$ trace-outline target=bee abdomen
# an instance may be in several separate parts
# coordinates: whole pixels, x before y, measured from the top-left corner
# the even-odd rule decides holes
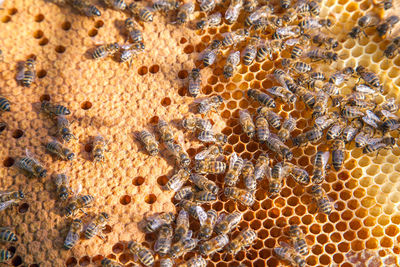
[[[8,230],[2,230],[4,231],[0,231],[0,241],[10,242],[14,242],[18,241],[18,238],[15,233],[12,232]]]
[[[10,111],[10,102],[4,97],[0,97],[0,110],[5,111]]]
[[[97,234],[96,227],[94,223],[90,223],[87,228],[84,234],[86,239],[90,239],[96,235]]]
[[[154,264],[154,257],[150,251],[143,249],[140,252],[139,250],[138,256],[141,262],[146,266],[150,266]]]
[[[9,251],[4,249],[0,249],[0,263],[8,260],[11,258],[12,258],[13,255],[14,254]]]

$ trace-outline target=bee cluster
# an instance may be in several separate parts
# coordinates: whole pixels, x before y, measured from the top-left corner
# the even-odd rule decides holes
[[[187,115],[180,123],[183,129],[203,144],[204,148],[192,158],[186,151],[183,139],[176,140],[176,134],[168,122],[160,118],[156,127],[159,138],[167,151],[174,158],[176,170],[163,187],[163,191],[175,191],[174,200],[178,208],[177,215],[163,212],[150,215],[143,220],[143,233],[158,235],[153,250],[135,241],[130,241],[127,247],[136,260],[146,266],[153,266],[159,254],[160,266],[205,267],[209,258],[219,251],[232,256],[251,246],[257,238],[257,233],[249,227],[240,228],[243,212],[219,213],[210,206],[218,200],[232,200],[239,206],[251,209],[256,200],[255,193],[263,179],[268,181],[269,197],[274,198],[279,194],[286,179],[291,179],[308,190],[320,212],[328,216],[335,208],[322,186],[329,169],[337,172],[342,169],[347,149],[362,148],[363,153],[368,154],[392,148],[398,141],[390,134],[400,128],[399,118],[395,115],[399,107],[394,98],[387,97],[378,75],[361,65],[323,72],[321,67],[329,68],[328,64],[341,61],[341,57],[336,51],[340,44],[330,32],[335,23],[334,17],[320,17],[320,2],[311,0],[281,0],[275,4],[262,0],[198,0],[198,8],[207,15],[194,23],[195,28],[200,31],[220,26],[223,21],[238,26],[218,39],[212,40],[196,62],[188,77],[188,94],[194,98],[198,114]],[[256,109],[240,109],[237,116],[243,133],[260,144],[261,153],[253,159],[223,149],[229,140],[226,135],[215,130],[209,116],[213,112],[217,113],[224,100],[220,94],[201,98],[203,69],[215,65],[223,56],[225,61],[222,73],[225,80],[232,79],[241,66],[250,66],[256,62],[273,61],[279,56],[283,59],[267,78],[274,85],[268,88],[250,88],[244,93]],[[148,7],[142,2],[126,3],[122,0],[102,0],[106,7],[125,12],[131,16],[124,21],[125,29],[130,42],[126,45],[111,43],[99,46],[92,53],[93,60],[118,55],[119,62],[130,62],[145,49],[139,22],[153,22],[153,12],[175,12],[173,24],[189,24],[196,9],[195,1],[158,0]],[[93,205],[95,198],[90,195],[79,195],[79,189],[72,189],[66,172],[54,175],[57,196],[65,205],[65,217],[73,217],[63,247],[68,250],[76,245],[82,233],[87,240],[97,235],[104,240],[102,232],[110,217],[105,211],[89,215],[84,211]],[[47,151],[62,160],[73,161],[76,154],[64,144],[76,138],[71,132],[68,117],[72,112],[66,107],[43,99],[40,110],[53,121],[57,129],[53,140],[44,144]],[[275,255],[294,266],[306,266],[305,257],[310,252],[302,229],[296,224],[290,224],[288,235],[291,245],[282,242],[273,249]],[[374,14],[366,14],[360,18],[348,34],[349,38],[360,39],[368,28],[375,27],[379,37],[387,36],[400,20],[398,16],[390,16],[383,20]],[[297,101],[301,101],[308,107],[312,128],[293,136],[297,119],[289,115],[284,119],[277,113],[282,106],[294,108]],[[292,148],[318,143],[325,145],[315,155],[312,173],[294,163]],[[16,167],[29,178],[47,178],[47,169],[27,151],[26,155],[17,161]],[[52,0],[57,4],[70,6],[86,16],[101,16],[100,9],[84,0]],[[25,87],[29,87],[35,81],[36,59],[32,56],[22,65],[16,79]],[[160,153],[158,138],[148,130],[142,130],[135,135],[152,157]],[[92,157],[94,162],[103,163],[108,142],[99,134],[92,139]],[[25,197],[22,191],[0,192],[0,211],[16,205]],[[400,37],[394,37],[384,52],[385,57],[393,58],[399,50]],[[19,237],[8,228],[0,228],[0,242],[17,242]],[[11,251],[0,248],[0,263],[11,259],[15,253]],[[4,97],[0,97],[0,111],[10,111],[10,102]],[[101,266],[122,266],[112,259],[101,259]],[[188,253],[198,253],[182,264],[179,258]],[[385,10],[392,8],[391,1],[380,3]],[[0,121],[0,132],[6,128],[6,123]],[[200,225],[198,232],[193,229],[196,224]],[[243,24],[238,18],[244,14]],[[4,58],[0,49],[0,62]]]

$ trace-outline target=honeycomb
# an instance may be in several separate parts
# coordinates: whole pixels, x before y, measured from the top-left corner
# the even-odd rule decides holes
[[[187,96],[187,77],[198,57],[210,41],[239,26],[223,24],[216,29],[197,31],[169,24],[167,18],[157,14],[153,23],[144,24],[143,30],[147,52],[136,59],[130,68],[110,59],[99,61],[89,60],[88,53],[97,42],[126,42],[121,30],[125,14],[108,9],[102,9],[102,16],[94,19],[81,16],[69,8],[42,1],[6,1],[0,11],[1,29],[0,43],[5,59],[0,65],[0,93],[8,98],[12,105],[12,112],[2,114],[2,119],[8,123],[8,129],[1,134],[2,162],[0,187],[4,190],[25,190],[26,198],[18,207],[2,213],[0,225],[14,227],[21,241],[8,247],[15,255],[10,262],[13,266],[81,266],[98,265],[102,257],[109,257],[129,266],[133,266],[133,256],[127,251],[127,240],[138,240],[151,248],[156,236],[139,232],[138,223],[146,214],[164,211],[174,211],[173,194],[161,189],[173,172],[173,163],[167,157],[149,157],[133,136],[133,131],[144,128],[151,129],[160,117],[171,122],[177,128],[182,115],[190,111],[191,98]],[[239,230],[249,226],[257,232],[257,239],[250,248],[234,256],[217,253],[210,258],[209,266],[231,266],[242,263],[248,266],[277,266],[281,264],[271,250],[282,241],[288,240],[287,228],[291,224],[299,224],[305,233],[310,252],[305,259],[310,266],[335,266],[348,267],[371,258],[377,267],[376,258],[386,259],[384,266],[399,266],[393,258],[400,253],[399,214],[400,168],[398,147],[380,152],[379,156],[363,154],[361,149],[350,147],[342,170],[338,173],[329,171],[322,186],[335,204],[335,210],[328,216],[317,212],[308,188],[300,186],[291,179],[286,180],[280,194],[274,198],[267,196],[268,182],[263,180],[255,193],[256,203],[250,208],[222,197],[210,207],[219,212],[243,211],[243,220],[239,225]],[[229,152],[235,152],[245,159],[256,159],[264,148],[243,133],[238,121],[238,110],[247,108],[253,114],[258,106],[244,95],[245,89],[269,87],[275,84],[267,77],[280,63],[280,57],[273,60],[241,67],[229,81],[222,77],[223,60],[217,62],[215,67],[202,70],[204,81],[202,91],[205,95],[220,94],[225,100],[218,113],[210,114],[215,127],[228,136],[228,144],[224,149]],[[48,168],[51,174],[68,170],[73,188],[82,183],[83,191],[96,197],[96,209],[113,214],[104,232],[106,239],[81,240],[71,251],[61,250],[70,222],[61,215],[61,207],[56,198],[54,184],[48,179],[29,179],[15,171],[13,165],[16,159],[25,153],[25,148],[29,148]],[[345,57],[330,66],[335,69],[360,64],[379,74],[388,95],[398,98],[400,57],[389,60],[382,56],[388,43],[369,30],[367,39],[351,40],[345,35],[362,15],[368,12],[382,12],[369,1],[323,0],[321,16],[333,15],[338,21],[331,31],[342,41],[337,51]],[[50,121],[37,112],[36,103],[43,99],[66,104],[73,112],[72,130],[79,140],[69,145],[77,155],[73,165],[57,160],[44,152],[43,144],[53,126]],[[284,117],[290,115],[298,120],[294,136],[311,126],[309,109],[299,100],[293,109],[286,105],[280,105],[274,110]],[[17,64],[33,55],[37,57],[37,79],[30,88],[23,88],[16,83]],[[100,133],[109,141],[110,150],[102,167],[96,166],[90,159],[90,138]],[[308,146],[292,149],[295,163],[311,173],[313,156],[325,145]],[[186,135],[188,152],[191,157],[202,149],[199,143]],[[211,176],[221,186],[223,176]],[[194,221],[190,226],[196,231],[200,226]],[[188,253],[184,258],[189,259],[194,253]]]

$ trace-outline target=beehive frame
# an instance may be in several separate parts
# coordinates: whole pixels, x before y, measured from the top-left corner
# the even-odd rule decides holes
[[[154,22],[143,27],[147,52],[135,60],[131,68],[109,59],[95,62],[88,58],[88,51],[98,42],[124,42],[125,38],[121,33],[121,24],[126,14],[102,8],[102,16],[93,20],[75,13],[68,7],[62,8],[46,1],[18,1],[6,1],[0,11],[0,46],[5,55],[5,61],[0,64],[1,76],[0,83],[1,93],[12,102],[12,112],[2,114],[2,119],[10,125],[2,135],[2,160],[0,188],[5,189],[21,189],[26,191],[26,200],[18,208],[4,212],[0,220],[1,225],[14,226],[21,240],[15,245],[16,254],[10,263],[16,266],[83,266],[98,263],[103,256],[110,256],[129,266],[133,259],[126,249],[126,241],[134,239],[151,246],[156,236],[142,234],[136,225],[145,214],[176,209],[171,201],[172,194],[160,189],[172,172],[172,159],[147,156],[132,135],[132,131],[147,127],[151,130],[159,115],[173,124],[179,132],[178,122],[188,112],[192,99],[186,95],[187,74],[194,66],[199,53],[217,36],[239,26],[222,24],[217,30],[197,31],[168,24],[169,19],[157,14]],[[250,209],[223,198],[210,206],[218,211],[232,211],[236,209],[245,213],[239,228],[249,226],[257,232],[258,240],[245,252],[241,251],[234,257],[216,253],[210,260],[210,266],[224,266],[235,263],[257,266],[275,266],[280,263],[271,250],[281,241],[287,240],[287,225],[297,223],[304,231],[311,251],[306,259],[309,266],[352,266],[349,252],[354,251],[357,258],[400,254],[398,228],[400,217],[397,205],[399,201],[399,148],[382,151],[379,156],[362,154],[361,149],[351,149],[345,160],[345,169],[338,173],[329,172],[323,186],[337,206],[329,217],[317,213],[308,190],[289,178],[278,197],[272,199],[267,195],[268,183],[263,181],[256,193],[256,204]],[[61,249],[70,222],[61,216],[61,209],[55,197],[54,186],[49,179],[31,180],[16,172],[12,166],[16,158],[24,154],[27,147],[48,167],[50,174],[68,170],[74,187],[81,182],[85,192],[96,196],[96,208],[113,214],[106,230],[107,242],[98,239],[83,240],[70,252]],[[215,127],[229,136],[225,151],[235,151],[246,159],[257,158],[259,145],[243,134],[237,119],[239,109],[247,108],[254,113],[256,106],[244,96],[245,89],[271,86],[272,82],[266,78],[279,63],[278,57],[274,62],[255,63],[248,67],[242,66],[230,81],[222,77],[223,61],[218,61],[217,66],[202,70],[204,81],[202,90],[205,95],[220,94],[226,100],[218,114],[211,115]],[[346,58],[332,68],[361,64],[380,74],[388,95],[398,98],[399,72],[400,58],[386,59],[381,55],[388,43],[369,30],[367,39],[353,40],[344,37],[359,17],[368,12],[381,12],[369,1],[323,0],[322,16],[332,14],[338,19],[333,31],[342,42],[338,48]],[[44,99],[64,103],[73,111],[73,132],[80,140],[71,144],[78,158],[71,166],[44,153],[42,143],[48,136],[53,126],[50,121],[37,112],[36,103]],[[20,87],[16,81],[17,63],[34,54],[38,62],[38,78],[29,89]],[[95,167],[89,156],[89,138],[99,133],[103,134],[109,142],[110,149],[103,167]],[[294,148],[295,162],[310,173],[312,169],[312,159],[317,150],[313,145],[302,148]],[[292,112],[285,104],[277,108],[281,115],[308,118],[311,112],[299,101]],[[191,135],[186,134],[188,152],[192,156],[202,148]],[[311,126],[307,119],[299,119],[294,135]],[[221,184],[223,176],[215,179]]]

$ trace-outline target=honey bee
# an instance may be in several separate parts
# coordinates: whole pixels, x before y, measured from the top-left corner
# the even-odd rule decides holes
[[[121,47],[123,49],[122,50],[119,57],[119,61],[122,63],[130,61],[129,62],[129,68],[132,64],[132,62],[134,58],[145,50],[145,46],[143,42],[136,42],[136,43],[125,45]]]
[[[281,128],[278,132],[278,136],[281,140],[282,142],[286,142],[290,137],[290,133],[294,130],[296,126],[296,122],[294,118],[289,115],[288,116],[283,123]]]
[[[340,91],[340,89],[334,84],[330,82],[327,82],[326,84],[325,82],[321,89],[325,92],[330,96],[335,96],[339,95]]]
[[[254,174],[254,167],[251,161],[246,160],[242,170],[243,177],[245,188],[251,192],[255,191],[257,187],[257,181]]]
[[[256,130],[257,137],[260,142],[265,142],[269,135],[270,134],[269,129],[269,125],[267,120],[264,116],[260,115],[258,115],[255,120]]]
[[[126,9],[127,6],[124,0],[103,0],[106,5],[107,6],[116,10],[121,10],[121,11]]]
[[[300,27],[295,25],[291,25],[291,26],[280,27],[276,29],[272,36],[273,39],[275,39],[279,40],[294,37],[296,37],[300,35],[300,31],[301,29]]]
[[[153,156],[157,155],[159,151],[158,144],[158,143],[155,138],[151,133],[146,130],[144,130],[137,134],[136,133],[136,138],[143,143],[147,152],[152,156]]]
[[[183,199],[183,200],[179,202],[179,206],[180,206],[190,214],[193,218],[197,219],[202,223],[207,219],[207,215],[203,208],[199,205],[196,203],[190,200],[187,200]]]
[[[210,238],[213,232],[217,219],[218,216],[216,211],[211,209],[212,210],[207,211],[207,218],[200,227],[199,236],[200,239],[207,240]]]
[[[384,51],[384,55],[388,58],[391,59],[398,53],[400,46],[400,36],[394,38],[390,44],[391,45],[388,45]]]
[[[377,26],[376,29],[378,33],[378,35],[382,37],[388,33],[388,31],[390,35],[390,33],[394,27],[400,20],[399,16],[393,15],[385,19],[385,21]]]
[[[62,115],[58,115],[60,116],[56,116],[56,123],[57,133],[61,138],[64,141],[68,142],[72,139],[71,138],[77,139],[71,132],[71,131],[69,128],[70,124],[68,120]]]
[[[369,14],[366,14],[358,19],[357,24],[357,26],[353,27],[351,31],[350,31],[348,35],[352,38],[354,39],[359,38],[360,34],[363,33],[367,38],[367,33],[366,35],[365,30],[366,28],[375,26],[377,22],[377,19],[373,16]]]
[[[197,117],[192,115],[183,120],[182,123],[183,128],[190,131],[200,130],[201,131],[210,131],[212,127],[211,121],[200,118],[202,117]]]
[[[320,7],[319,3],[316,2],[318,1],[298,1],[295,10],[296,13],[302,15],[306,13],[309,13],[310,16],[318,16],[320,12]]]
[[[4,249],[0,249],[0,263],[3,263],[10,259],[14,256],[14,253],[13,253],[8,250]]]
[[[177,258],[188,252],[192,251],[197,245],[197,239],[195,239],[191,238],[191,232],[193,231],[190,231],[190,235],[189,235],[183,239],[172,245],[170,251],[169,250],[169,255],[173,258]]]
[[[246,133],[247,137],[248,135],[251,139],[255,134],[256,129],[251,117],[250,113],[246,110],[240,110],[239,113],[239,121],[241,125],[243,130]]]
[[[228,79],[233,76],[233,74],[236,70],[237,69],[239,64],[240,64],[240,51],[235,51],[237,52],[231,52],[227,59],[226,58],[226,62],[224,66],[223,73],[225,78]]]
[[[290,57],[293,59],[297,59],[301,57],[304,51],[303,44],[301,43],[294,45],[291,52]]]
[[[211,146],[202,151],[195,155],[195,160],[206,160],[204,159],[210,160],[214,160],[218,158],[218,157],[222,155],[222,151],[223,152],[221,147],[217,145],[211,145]]]
[[[224,39],[222,41],[222,45],[223,47],[234,46],[243,41],[248,37],[250,33],[249,32],[247,29],[239,29],[237,30],[232,32],[228,32],[224,35]]]
[[[111,43],[103,45],[102,45],[98,47],[93,51],[92,55],[93,59],[102,59],[106,57],[112,56],[120,49],[120,45],[117,43]]]
[[[314,93],[309,91],[302,87],[300,87],[300,89],[297,93],[303,101],[308,107],[312,109],[314,107],[315,103],[315,97]]]
[[[152,6],[152,8],[156,11],[161,11],[166,12],[178,9],[180,4],[180,1],[174,0],[159,0],[155,2],[154,2]]]
[[[311,193],[316,201],[318,207],[320,211],[328,215],[332,212],[333,209],[332,204],[328,197],[327,197],[325,192],[323,188],[318,184],[316,184],[312,186]]]
[[[130,241],[128,245],[128,248],[133,255],[138,258],[141,263],[145,266],[152,266],[154,263],[154,257],[150,249],[149,249],[138,243],[134,241]]]
[[[153,16],[152,11],[143,4],[143,3],[133,1],[135,2],[131,2],[127,7],[128,10],[137,18],[141,21],[146,22],[152,22],[153,20]]]
[[[96,16],[101,16],[101,13],[97,7],[93,5],[86,3],[86,1],[84,0],[68,0],[71,6],[81,13],[89,17]]]
[[[376,128],[380,127],[377,125],[381,123],[380,119],[375,113],[370,110],[366,110],[366,114],[362,119],[364,123],[371,126],[375,128]]]
[[[222,42],[218,40],[213,40],[210,45],[211,46],[207,47],[202,55],[202,57],[203,65],[206,67],[212,65],[215,61],[217,57],[218,56],[216,55],[221,53],[220,49],[222,45]]]
[[[252,36],[243,53],[243,64],[247,66],[253,64],[251,63],[255,60],[257,53],[257,44],[260,40],[261,39],[257,36]]]
[[[288,68],[290,68],[290,70],[294,71],[300,74],[305,73],[312,71],[312,69],[311,65],[308,64],[300,61],[293,61],[290,59],[283,59],[282,62],[282,66]]]
[[[199,173],[214,174],[221,174],[225,172],[226,170],[226,164],[223,162],[215,160],[199,160],[201,161],[196,161],[195,166],[195,172]]]
[[[315,128],[306,132],[305,135],[307,141],[310,142],[314,143],[318,141],[322,138],[323,134],[323,131],[320,129],[315,129]]]
[[[106,258],[104,258],[101,262],[101,266],[104,267],[122,267],[122,265],[121,265],[117,262],[113,260]]]
[[[300,254],[304,256],[308,254],[308,249],[304,234],[298,225],[295,224],[290,226],[289,233],[293,243],[295,250]]]
[[[376,151],[378,151],[378,154],[381,149],[387,149],[388,147],[392,147],[396,144],[396,140],[392,137],[382,137],[384,138],[379,138],[379,139],[373,142],[370,140],[368,144],[364,147],[363,152],[365,154],[372,153]]]
[[[65,209],[65,217],[74,216],[78,210],[79,210],[84,213],[83,208],[88,208],[94,201],[94,197],[90,195],[83,195],[79,196],[75,196],[68,204]]]
[[[127,31],[128,35],[134,43],[141,42],[143,41],[143,35],[141,31],[138,28],[137,24],[131,18],[127,18],[124,23],[126,31]],[[120,0],[115,0],[118,1]]]
[[[6,112],[10,111],[10,104],[9,100],[4,97],[0,96],[0,110],[4,112]]]
[[[190,172],[189,172],[185,169],[180,169],[178,172],[171,177],[163,188],[165,190],[172,190],[176,192],[178,192],[186,181],[189,179]]]
[[[66,238],[64,242],[64,249],[69,250],[76,245],[80,237],[80,233],[82,230],[83,229],[82,222],[80,219],[75,219],[73,220]]]
[[[100,212],[93,221],[89,223],[84,233],[86,239],[90,239],[95,236],[98,235],[100,238],[105,239],[101,232],[100,231],[104,229],[106,224],[107,223],[109,219],[109,215],[107,213],[103,212]]]
[[[192,173],[189,178],[199,189],[208,191],[214,193],[212,194],[217,194],[219,190],[218,186],[215,183],[204,176],[198,174],[194,174]]]
[[[228,244],[229,240],[228,236],[225,234],[221,234],[223,235],[219,235],[199,245],[199,250],[201,254],[206,255],[211,255],[218,251],[222,250],[227,244]]]
[[[221,23],[222,17],[221,13],[218,12],[202,19],[196,23],[196,29],[201,30],[199,29],[203,30],[211,28],[214,28],[220,25]]]
[[[369,85],[375,88],[378,88],[382,93],[383,87],[382,89],[382,85],[378,77],[375,73],[372,72],[367,70],[366,68],[362,66],[358,66],[356,69],[356,73],[360,76],[360,79],[362,79]]]
[[[198,105],[198,112],[201,114],[208,114],[209,111],[213,109],[217,112],[219,107],[223,102],[223,100],[222,96],[218,95],[215,95],[210,97],[202,99],[196,99],[195,101]],[[205,130],[211,130],[209,129],[202,129]]]
[[[328,28],[332,26],[333,24],[333,22],[329,19],[322,19],[310,17],[309,17],[301,20],[298,24],[298,25],[301,29],[301,32],[304,32],[306,30],[313,30],[318,29],[323,27]]]
[[[207,265],[207,260],[203,258],[200,256],[195,256],[191,258],[185,263],[178,265],[180,267],[206,267]]]
[[[201,86],[202,79],[201,76],[200,69],[196,68],[193,68],[190,74],[188,79],[189,81],[188,90],[190,94],[192,97],[196,97],[199,95]]]
[[[275,69],[273,75],[276,80],[281,84],[281,86],[293,92],[289,86],[289,84],[295,83],[293,81],[285,71],[281,69]]]
[[[386,110],[393,113],[397,112],[399,108],[399,105],[395,103],[395,98],[387,98],[380,106],[380,110]]]
[[[308,175],[307,171],[291,163],[287,162],[286,161],[283,165],[283,173],[285,174],[287,173],[292,176],[295,181],[300,184],[307,185],[310,181],[309,175]]]
[[[313,61],[312,62],[322,61],[332,63],[332,61],[337,61],[338,59],[338,54],[334,52],[324,50],[316,48],[309,51],[305,54],[305,57],[309,58]]]
[[[220,4],[222,0],[199,0],[199,6],[201,11],[206,12],[211,12],[215,8],[217,4]]]
[[[234,200],[237,201],[241,202],[243,205],[247,206],[251,206],[253,205],[255,200],[253,194],[250,192],[246,190],[237,188],[235,187],[225,187],[224,192],[225,196]]]
[[[62,173],[63,174],[57,174],[55,177],[54,182],[56,186],[57,190],[58,197],[63,201],[66,201],[72,191],[72,190],[69,185],[69,178],[66,174]]]
[[[288,262],[293,266],[304,267],[306,266],[306,262],[296,251],[296,250],[290,247],[277,247],[273,249],[273,250],[276,255],[283,260]]]
[[[256,8],[258,4],[258,0],[244,0],[243,2],[244,10],[247,12],[253,12]]]
[[[261,6],[258,8],[253,12],[249,14],[245,20],[245,26],[249,26],[248,27],[252,25],[258,20],[262,18],[267,17],[273,13],[274,12],[274,8],[272,6],[268,5],[263,5],[265,6]]]
[[[392,8],[393,6],[393,0],[386,0],[382,1],[378,4],[382,6],[383,6],[384,10],[387,10]]]
[[[228,186],[232,186],[236,185],[237,182],[242,169],[244,164],[244,160],[240,157],[239,158],[235,152],[231,155],[230,161],[229,168],[225,177],[225,184]]]
[[[51,102],[44,100],[46,101],[42,101],[41,106],[41,111],[48,115],[52,117],[57,116],[61,116],[70,115],[71,113],[71,112],[67,107],[63,106],[64,105],[49,103]]]
[[[105,156],[104,157],[104,152],[108,150],[106,148],[107,144],[105,140],[101,135],[98,135],[94,137],[92,145],[93,149],[92,150],[92,155],[93,159],[96,163],[99,162],[101,163],[104,162]]]
[[[358,133],[355,137],[355,141],[356,147],[364,147],[368,144],[368,140],[374,135],[375,131],[375,130],[372,126],[366,125],[368,126],[363,127],[360,133]]]
[[[323,115],[327,112],[327,106],[329,98],[329,96],[326,92],[322,91],[318,91],[316,95],[315,102],[313,109],[313,111],[312,115],[315,119],[315,117],[319,117]]]
[[[47,169],[45,169],[43,165],[40,163],[26,150],[26,156],[19,159],[16,164],[16,167],[20,170],[27,176],[32,178],[34,177],[39,178],[43,178],[47,176]]]
[[[273,60],[273,54],[281,52],[284,48],[280,40],[276,40],[262,41],[260,39],[260,43],[258,44],[256,56],[256,62],[260,62],[264,61],[267,57],[271,60]]]
[[[70,149],[64,146],[59,142],[55,140],[52,141],[47,143],[46,146],[46,150],[64,160],[66,160],[70,161],[74,159],[75,155]]]
[[[227,253],[232,253],[230,254],[236,255],[239,251],[248,247],[254,242],[257,237],[256,233],[253,229],[249,228],[248,228],[241,231],[236,238],[235,238],[226,246]]]
[[[195,190],[190,186],[187,186],[183,187],[177,191],[174,197],[175,200],[179,201],[183,199],[191,200],[193,197],[194,192]]]
[[[318,34],[313,37],[313,42],[319,46],[326,46],[324,47],[328,50],[337,48],[339,43],[338,42],[335,38],[326,36],[322,34]]]
[[[349,80],[349,79],[354,73],[354,69],[351,67],[347,67],[344,69],[336,72],[329,78],[329,82],[336,85],[337,86],[341,86],[344,82]]]
[[[335,170],[338,171],[341,169],[345,158],[345,154],[344,150],[345,148],[345,144],[343,140],[338,139],[334,141],[332,145],[332,164]]]
[[[311,179],[314,184],[318,184],[322,183],[325,178],[325,175],[327,163],[329,159],[329,152],[325,151],[327,152],[318,151],[316,155],[314,161],[314,167],[312,179]]]
[[[151,233],[157,231],[162,225],[166,224],[170,224],[174,221],[175,217],[173,213],[169,212],[168,213],[164,212],[160,213],[157,213],[150,216],[145,219],[145,224],[143,227],[144,232],[147,233]]]
[[[327,132],[326,139],[328,140],[332,140],[337,138],[341,135],[343,131],[346,126],[346,124],[344,121],[340,120],[339,120],[331,126]]]
[[[187,23],[189,21],[190,17],[194,12],[195,6],[193,2],[189,1],[188,2],[184,4],[179,7],[176,19],[177,20],[173,23],[180,25]]]
[[[265,176],[268,178],[269,178],[271,174],[271,170],[269,166],[271,161],[271,159],[269,159],[267,154],[263,153],[258,157],[258,158],[255,165],[254,175],[256,180],[258,181],[262,180]]]
[[[9,207],[14,206],[25,197],[23,192],[20,189],[19,191],[1,192],[0,193],[0,211],[4,210]]]
[[[270,150],[278,154],[283,158],[286,160],[290,160],[293,158],[293,154],[290,150],[289,147],[284,144],[279,138],[279,137],[274,134],[270,134],[265,143]]]
[[[359,120],[353,120],[351,124],[345,127],[343,131],[342,136],[346,144],[350,142],[355,138],[359,131],[362,126],[362,122]]]
[[[206,191],[198,191],[193,194],[193,201],[200,204],[209,203],[217,200],[217,195],[205,190]]]
[[[273,195],[275,195],[279,193],[281,189],[282,185],[283,177],[284,173],[283,166],[282,162],[278,162],[280,163],[275,164],[271,171],[271,173],[269,179],[269,193]]]
[[[225,18],[228,24],[232,24],[237,21],[240,12],[243,6],[243,0],[231,0],[230,3],[230,4],[225,13]]]
[[[17,75],[17,80],[19,80],[24,87],[30,87],[30,86],[34,81],[36,77],[36,60],[32,57],[25,61],[25,62],[20,71]]]
[[[12,231],[7,227],[0,227],[0,242],[17,242],[18,240],[18,236]]]
[[[291,104],[295,103],[297,99],[296,95],[295,95],[289,90],[288,89],[281,86],[274,86],[272,87],[267,89],[268,92],[275,96],[280,97],[282,101],[286,103]]]
[[[173,231],[171,225],[164,225],[162,226],[161,226],[158,233],[158,237],[154,245],[154,251],[158,253],[162,257],[167,255],[170,249],[172,241]]]
[[[249,89],[247,92],[248,97],[267,107],[274,108],[276,107],[276,104],[273,98],[266,94],[261,92],[256,89]]]
[[[189,156],[188,154],[181,145],[178,144],[173,142],[167,142],[169,143],[165,143],[165,145],[167,149],[174,157],[179,167],[185,168],[189,166],[191,161]]]
[[[257,109],[257,113],[263,116],[267,119],[268,122],[273,128],[278,129],[281,127],[281,120],[280,122],[281,117],[271,110],[266,107],[261,107]]]
[[[389,119],[385,121],[384,121],[380,127],[383,132],[384,133],[392,131],[398,129],[400,126],[400,124],[398,120],[396,119]]]
[[[209,142],[213,142],[220,145],[223,145],[227,143],[227,137],[225,134],[219,133],[214,133],[214,132],[210,130],[206,131],[201,131],[198,136],[198,138],[200,141],[208,143]]]
[[[363,111],[358,107],[352,106],[348,106],[348,105],[343,108],[342,107],[341,114],[342,116],[347,119],[352,119],[361,117],[365,115]]]
[[[174,134],[171,128],[165,120],[161,119],[159,119],[157,126],[158,131],[160,134],[161,140],[166,143],[171,142],[173,142],[174,138]]]

